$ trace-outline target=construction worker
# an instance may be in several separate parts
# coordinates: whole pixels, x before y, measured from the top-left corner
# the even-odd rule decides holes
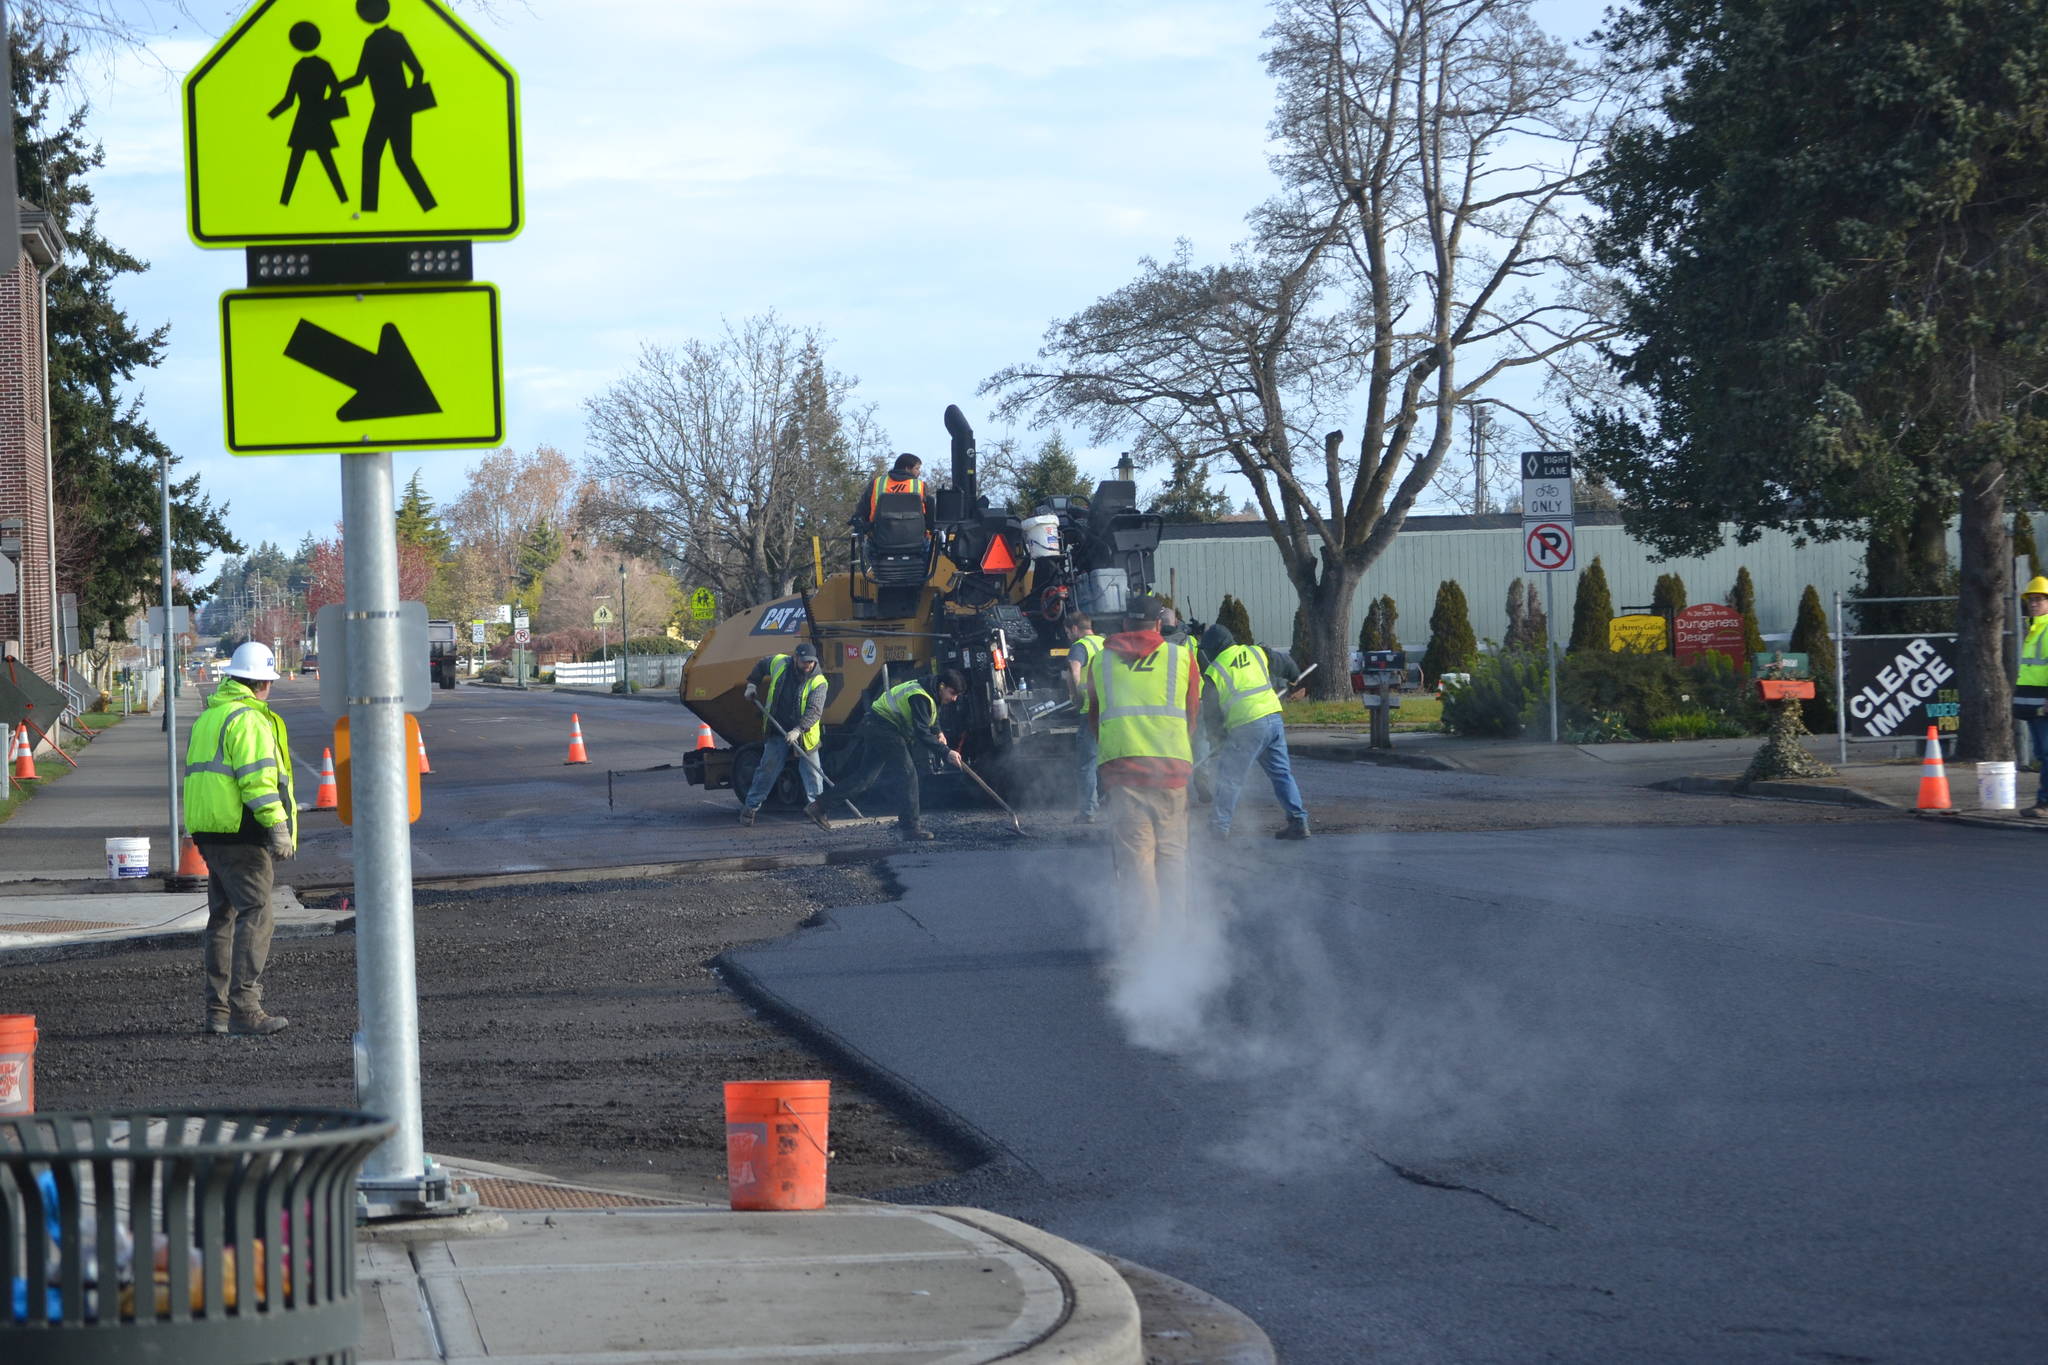
[[[930,680],[915,679],[889,687],[876,698],[855,735],[861,757],[856,773],[837,789],[837,794],[849,801],[865,792],[884,772],[894,768],[899,780],[898,830],[905,840],[930,840],[934,835],[922,827],[920,777],[912,746],[919,745],[955,767],[962,767],[962,756],[950,746],[938,725],[939,706],[954,704],[966,688],[964,677],[956,670],[947,670]]]
[[[2014,715],[2025,722],[2034,756],[2040,765],[2041,777],[2035,802],[2020,813],[2027,818],[2048,819],[2048,577],[2037,576],[2026,583],[2021,596],[2025,627],[2014,693]]]
[[[1143,594],[1130,600],[1121,632],[1108,637],[1087,668],[1087,722],[1097,731],[1098,775],[1109,811],[1118,879],[1127,889],[1138,926],[1149,929],[1157,924],[1163,907],[1179,910],[1185,905],[1189,783],[1192,771],[1192,737],[1200,717],[1201,685],[1195,650],[1162,639],[1158,598]]]
[[[880,497],[886,494],[913,494],[921,500],[927,537],[935,529],[935,503],[927,485],[921,476],[922,461],[910,452],[897,455],[891,470],[885,475],[877,476],[848,520],[865,535],[872,527]]]
[[[1242,785],[1255,762],[1264,769],[1289,822],[1275,837],[1291,841],[1310,838],[1307,813],[1293,775],[1285,737],[1282,702],[1276,676],[1291,686],[1301,674],[1289,654],[1253,645],[1239,645],[1229,628],[1213,624],[1202,635],[1199,646],[1205,684],[1204,709],[1205,727],[1213,742],[1221,745],[1215,764],[1215,790],[1211,816],[1211,828],[1218,839],[1228,838]]]
[[[765,710],[763,747],[760,761],[739,818],[742,826],[751,826],[794,750],[797,756],[800,777],[807,799],[804,813],[823,829],[832,829],[822,807],[823,773],[819,747],[829,684],[820,670],[816,646],[803,641],[789,654],[776,654],[756,662],[744,690],[746,697]]]
[[[184,820],[208,867],[208,919],[204,947],[206,1032],[267,1036],[288,1027],[288,1019],[263,1011],[261,982],[275,926],[272,899],[275,861],[296,856],[296,803],[286,726],[266,704],[279,671],[271,648],[251,641],[236,648],[228,663],[225,678],[209,697],[189,736],[183,788]]]
[[[1097,735],[1087,719],[1085,673],[1089,662],[1103,647],[1103,637],[1095,632],[1092,619],[1085,614],[1073,613],[1068,616],[1066,624],[1069,637],[1067,667],[1072,695],[1077,699],[1080,712],[1076,743],[1077,773],[1079,785],[1079,804],[1074,823],[1084,825],[1094,823],[1100,804],[1097,770]]]

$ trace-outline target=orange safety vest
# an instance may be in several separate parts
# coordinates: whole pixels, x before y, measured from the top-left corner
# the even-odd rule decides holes
[[[912,493],[924,500],[926,496],[926,483],[921,479],[895,479],[886,475],[875,478],[871,488],[868,520],[872,521],[877,509],[879,497],[885,493]]]

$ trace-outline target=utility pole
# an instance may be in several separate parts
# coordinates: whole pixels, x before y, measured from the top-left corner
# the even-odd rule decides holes
[[[622,663],[621,668],[622,693],[631,693],[630,628],[626,590],[627,580],[627,564],[622,560],[619,567],[620,594],[621,654]]]
[[[1470,443],[1473,468],[1473,515],[1484,515],[1490,510],[1486,474],[1487,444],[1492,420],[1490,408],[1483,404],[1474,404],[1471,409]]]
[[[180,787],[181,779],[178,746],[173,605],[174,588],[168,472],[168,452],[160,456],[160,500],[161,506],[163,627],[162,631],[165,708],[164,715],[167,755],[167,790],[170,831],[169,866],[174,868],[181,849]]]

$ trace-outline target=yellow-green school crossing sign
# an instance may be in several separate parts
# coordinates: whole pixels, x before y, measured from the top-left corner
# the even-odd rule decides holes
[[[510,238],[524,221],[516,76],[514,70],[436,0],[260,0],[186,78],[184,106],[188,231],[201,247],[351,241]]]

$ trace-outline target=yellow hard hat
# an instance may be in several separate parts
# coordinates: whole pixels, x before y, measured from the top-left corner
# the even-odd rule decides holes
[[[2022,591],[2022,595],[2048,595],[2048,576],[2037,576],[2026,583]]]

